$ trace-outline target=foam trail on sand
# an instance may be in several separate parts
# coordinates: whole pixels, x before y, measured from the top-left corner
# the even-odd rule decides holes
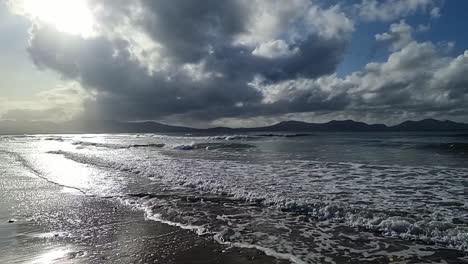
[[[269,168],[264,164],[258,167],[234,162],[225,162],[221,164],[203,161],[196,161],[196,165],[191,163],[184,165],[179,161],[174,160],[170,162],[166,159],[158,163],[157,160],[150,163],[133,163],[128,160],[124,163],[100,160],[92,157],[65,152],[57,152],[76,161],[119,170],[153,178],[168,185],[172,184],[177,188],[182,187],[216,195],[230,196],[242,202],[247,202],[276,209],[282,211],[306,215],[322,221],[330,220],[343,222],[350,226],[359,227],[372,231],[376,231],[386,235],[437,243],[441,243],[464,250],[468,250],[468,237],[467,229],[463,227],[467,218],[463,216],[463,209],[460,214],[433,216],[421,217],[414,213],[398,210],[406,210],[406,208],[383,201],[370,207],[364,204],[349,205],[345,202],[350,196],[346,194],[343,198],[341,194],[348,187],[350,192],[355,186],[345,184],[342,190],[328,190],[322,194],[317,188],[315,197],[307,198],[308,190],[303,187],[320,187],[313,178],[313,182],[301,181],[297,187],[293,182],[288,182],[288,189],[301,188],[296,190],[294,195],[288,191],[287,195],[282,194],[287,190],[285,186],[278,184],[277,180],[285,176],[278,172],[277,164],[274,168]],[[295,173],[319,173],[320,177],[338,175],[352,171],[364,180],[369,175],[374,177],[374,185],[379,186],[389,181],[393,181],[392,185],[397,185],[400,178],[412,179],[424,188],[425,185],[432,186],[433,180],[420,180],[418,175],[426,175],[430,173],[439,173],[439,177],[443,177],[449,174],[462,178],[468,170],[462,169],[393,166],[371,166],[364,164],[311,162],[295,161],[285,165],[288,170],[294,169]],[[252,176],[261,174],[266,172],[271,173],[276,170],[275,174],[270,174],[272,178],[265,178],[266,182],[260,184],[261,189],[251,185],[252,180],[260,180],[254,177],[247,177],[246,171],[250,172]],[[243,180],[235,181],[224,177],[224,169],[220,165],[237,168],[231,172],[231,177]],[[455,183],[453,192],[462,195],[463,189]],[[403,194],[403,199],[413,199],[420,202],[418,197],[411,198],[412,193]],[[180,171],[180,167],[188,166],[199,170],[185,171]],[[388,180],[388,171],[400,177]],[[453,200],[452,204],[456,206],[464,205]],[[162,171],[158,170],[164,163],[166,168]],[[464,224],[453,224],[454,219],[459,222]],[[371,192],[370,197],[379,193]],[[325,194],[329,196],[318,199]],[[405,202],[409,207],[410,200]]]
[[[237,247],[255,248],[273,256],[299,263],[339,262],[341,256],[347,261],[358,260],[364,262],[385,260],[397,256],[401,262],[431,262],[421,256],[437,255],[436,245],[468,252],[468,221],[466,192],[468,169],[463,162],[455,163],[466,156],[438,149],[463,149],[463,143],[450,147],[451,138],[432,149],[413,147],[435,144],[426,136],[415,143],[409,138],[396,137],[391,140],[381,137],[338,135],[303,136],[299,134],[249,135],[245,137],[236,135],[236,139],[205,134],[200,136],[134,135],[114,135],[94,136],[88,141],[82,140],[83,136],[46,136],[17,140],[3,139],[1,148],[16,153],[25,160],[24,167],[30,167],[47,180],[85,191],[103,198],[114,199],[144,212],[148,219],[191,230],[200,235],[212,236],[221,244]],[[439,162],[435,165],[425,161],[432,154]],[[380,157],[362,155],[379,152]],[[393,158],[401,156],[406,158],[401,162]]]

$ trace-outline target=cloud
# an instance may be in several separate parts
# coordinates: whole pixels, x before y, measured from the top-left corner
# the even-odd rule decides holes
[[[267,42],[263,43],[257,47],[255,49],[252,53],[254,55],[261,57],[269,58],[272,59],[284,57],[288,57],[292,56],[298,52],[300,50],[297,48],[291,49],[285,41],[281,40],[274,40]]]
[[[430,30],[430,25],[419,24],[417,28],[417,31],[420,32],[425,32]]]
[[[413,39],[411,34],[413,30],[411,26],[410,26],[402,19],[399,23],[395,23],[390,25],[390,31],[380,34],[375,34],[375,39],[378,41],[391,43],[391,50],[396,51],[401,49],[408,45]]]
[[[390,41],[393,52],[385,62],[370,62],[361,70],[340,78],[335,74],[312,79],[297,79],[280,82],[273,84],[259,80],[253,84],[258,90],[262,92],[265,103],[269,105],[282,104],[285,108],[286,102],[303,102],[313,114],[308,115],[316,117],[320,114],[333,118],[342,117],[381,122],[385,120],[395,122],[402,121],[409,118],[434,117],[457,118],[466,121],[466,106],[468,102],[468,51],[456,57],[447,57],[446,47],[428,42],[418,42],[412,39],[410,33],[413,29],[403,21],[401,22],[390,26],[389,32],[375,36],[378,41]],[[290,112],[306,112],[299,109]],[[295,103],[290,105],[298,106],[302,104]]]
[[[23,121],[56,120],[61,120],[65,114],[63,108],[50,108],[48,109],[16,109],[8,110],[2,117],[2,119],[9,120]]]
[[[36,22],[30,32],[29,56],[38,67],[55,71],[65,79],[77,82],[82,88],[77,96],[80,100],[80,117],[92,119],[147,120],[163,120],[170,123],[215,124],[267,122],[297,116],[304,120],[307,116],[317,118],[341,117],[371,120],[397,120],[415,116],[466,116],[468,81],[466,76],[468,61],[466,54],[450,57],[445,46],[426,42],[417,42],[412,36],[413,28],[403,20],[390,25],[389,31],[375,35],[375,41],[388,43],[391,52],[386,61],[368,63],[363,69],[341,77],[335,73],[353,33],[355,24],[339,6],[320,6],[308,0],[279,1],[241,0],[191,2],[183,0],[165,1],[148,1],[100,0],[91,2],[96,24],[96,35],[86,37],[63,33],[50,26]],[[369,20],[390,20],[417,12],[429,12],[436,2],[428,0],[396,0],[391,3],[367,0],[361,3],[362,10],[370,10],[366,15]],[[45,114],[51,109],[66,108],[68,98],[73,98],[73,91],[65,90],[41,93],[42,102],[50,102],[42,106],[16,108],[20,110],[36,109]],[[11,111],[6,117],[29,116],[27,111]]]
[[[95,95],[94,99],[87,102],[85,108],[89,117],[95,118],[137,120],[166,118],[171,115],[186,115],[201,119],[213,119],[232,116],[243,116],[315,109],[321,104],[322,95],[310,94],[308,101],[298,97],[270,105],[264,103],[263,93],[251,86],[251,82],[259,76],[265,81],[272,84],[298,78],[316,78],[334,72],[344,53],[354,27],[353,22],[336,6],[325,8],[317,6],[307,0],[283,1],[203,1],[203,3],[182,1],[103,1],[94,1],[93,8],[96,17],[98,36],[87,37],[65,34],[47,25],[36,24],[31,31],[29,54],[38,67],[51,69],[61,74],[64,78],[78,81],[86,89]]]
[[[44,91],[36,94],[31,98],[25,99],[0,98],[0,119],[27,121],[66,121],[78,117],[83,111],[83,104],[85,100],[90,100],[93,96],[82,89],[78,83],[68,83],[49,90]]]
[[[354,6],[357,8],[359,16],[363,19],[367,21],[390,21],[405,17],[419,12],[422,13],[427,13],[429,12],[432,17],[436,17],[440,16],[440,9],[441,8],[437,7],[438,1],[434,0],[397,0],[389,1],[367,0],[362,0],[362,2]]]
[[[440,12],[440,8],[438,7],[434,7],[430,12],[431,17],[434,18],[439,18],[441,16]]]

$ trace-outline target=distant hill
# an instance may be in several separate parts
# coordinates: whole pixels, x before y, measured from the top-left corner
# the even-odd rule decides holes
[[[468,130],[468,124],[454,122],[449,120],[441,121],[434,119],[425,119],[420,121],[406,121],[398,125],[389,128],[395,131],[449,131],[464,130]]]
[[[400,124],[393,126],[387,126],[383,124],[368,124],[351,120],[347,120],[339,121],[335,120],[325,123],[310,123],[298,121],[285,121],[270,126],[250,128],[235,128],[219,127],[204,129],[199,129],[187,127],[169,125],[151,121],[145,122],[124,122],[104,120],[105,121],[72,121],[58,124],[49,122],[28,122],[6,121],[0,121],[0,134],[42,134],[65,133],[171,133],[175,132],[188,133],[204,132],[211,133],[265,132],[272,131],[281,132],[371,132],[410,131],[468,131],[468,124],[430,119],[426,119],[418,121],[406,121]]]
[[[201,131],[198,129],[163,124],[156,122],[124,122],[103,120],[105,121],[73,121],[56,124],[57,123],[43,122],[27,122],[5,121],[0,121],[0,134],[51,134],[58,133],[56,134],[77,133],[160,133],[183,132],[194,132]]]
[[[334,120],[326,123],[310,123],[298,121],[285,121],[271,126],[255,128],[251,130],[258,131],[348,131],[352,132],[365,131],[383,131],[389,128],[382,124],[374,124],[370,125],[362,122],[358,122],[350,120],[338,121]]]

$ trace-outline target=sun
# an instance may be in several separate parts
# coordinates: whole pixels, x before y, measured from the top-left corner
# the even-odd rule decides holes
[[[90,10],[86,0],[20,0],[15,4],[22,13],[30,18],[55,27],[58,30],[69,34],[80,35],[84,37],[89,36],[93,34],[94,19],[91,10]]]

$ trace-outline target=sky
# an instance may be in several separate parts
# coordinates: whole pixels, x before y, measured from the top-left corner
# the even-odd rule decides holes
[[[355,0],[351,1],[299,0],[204,0],[134,0],[0,0],[0,120],[36,121],[99,120],[141,121],[152,120],[173,124],[199,127],[220,126],[259,126],[292,119],[313,122],[349,119],[371,123],[395,124],[404,120],[434,118],[468,122],[468,35],[464,33],[468,23],[464,10],[468,10],[468,2],[451,0]]]

